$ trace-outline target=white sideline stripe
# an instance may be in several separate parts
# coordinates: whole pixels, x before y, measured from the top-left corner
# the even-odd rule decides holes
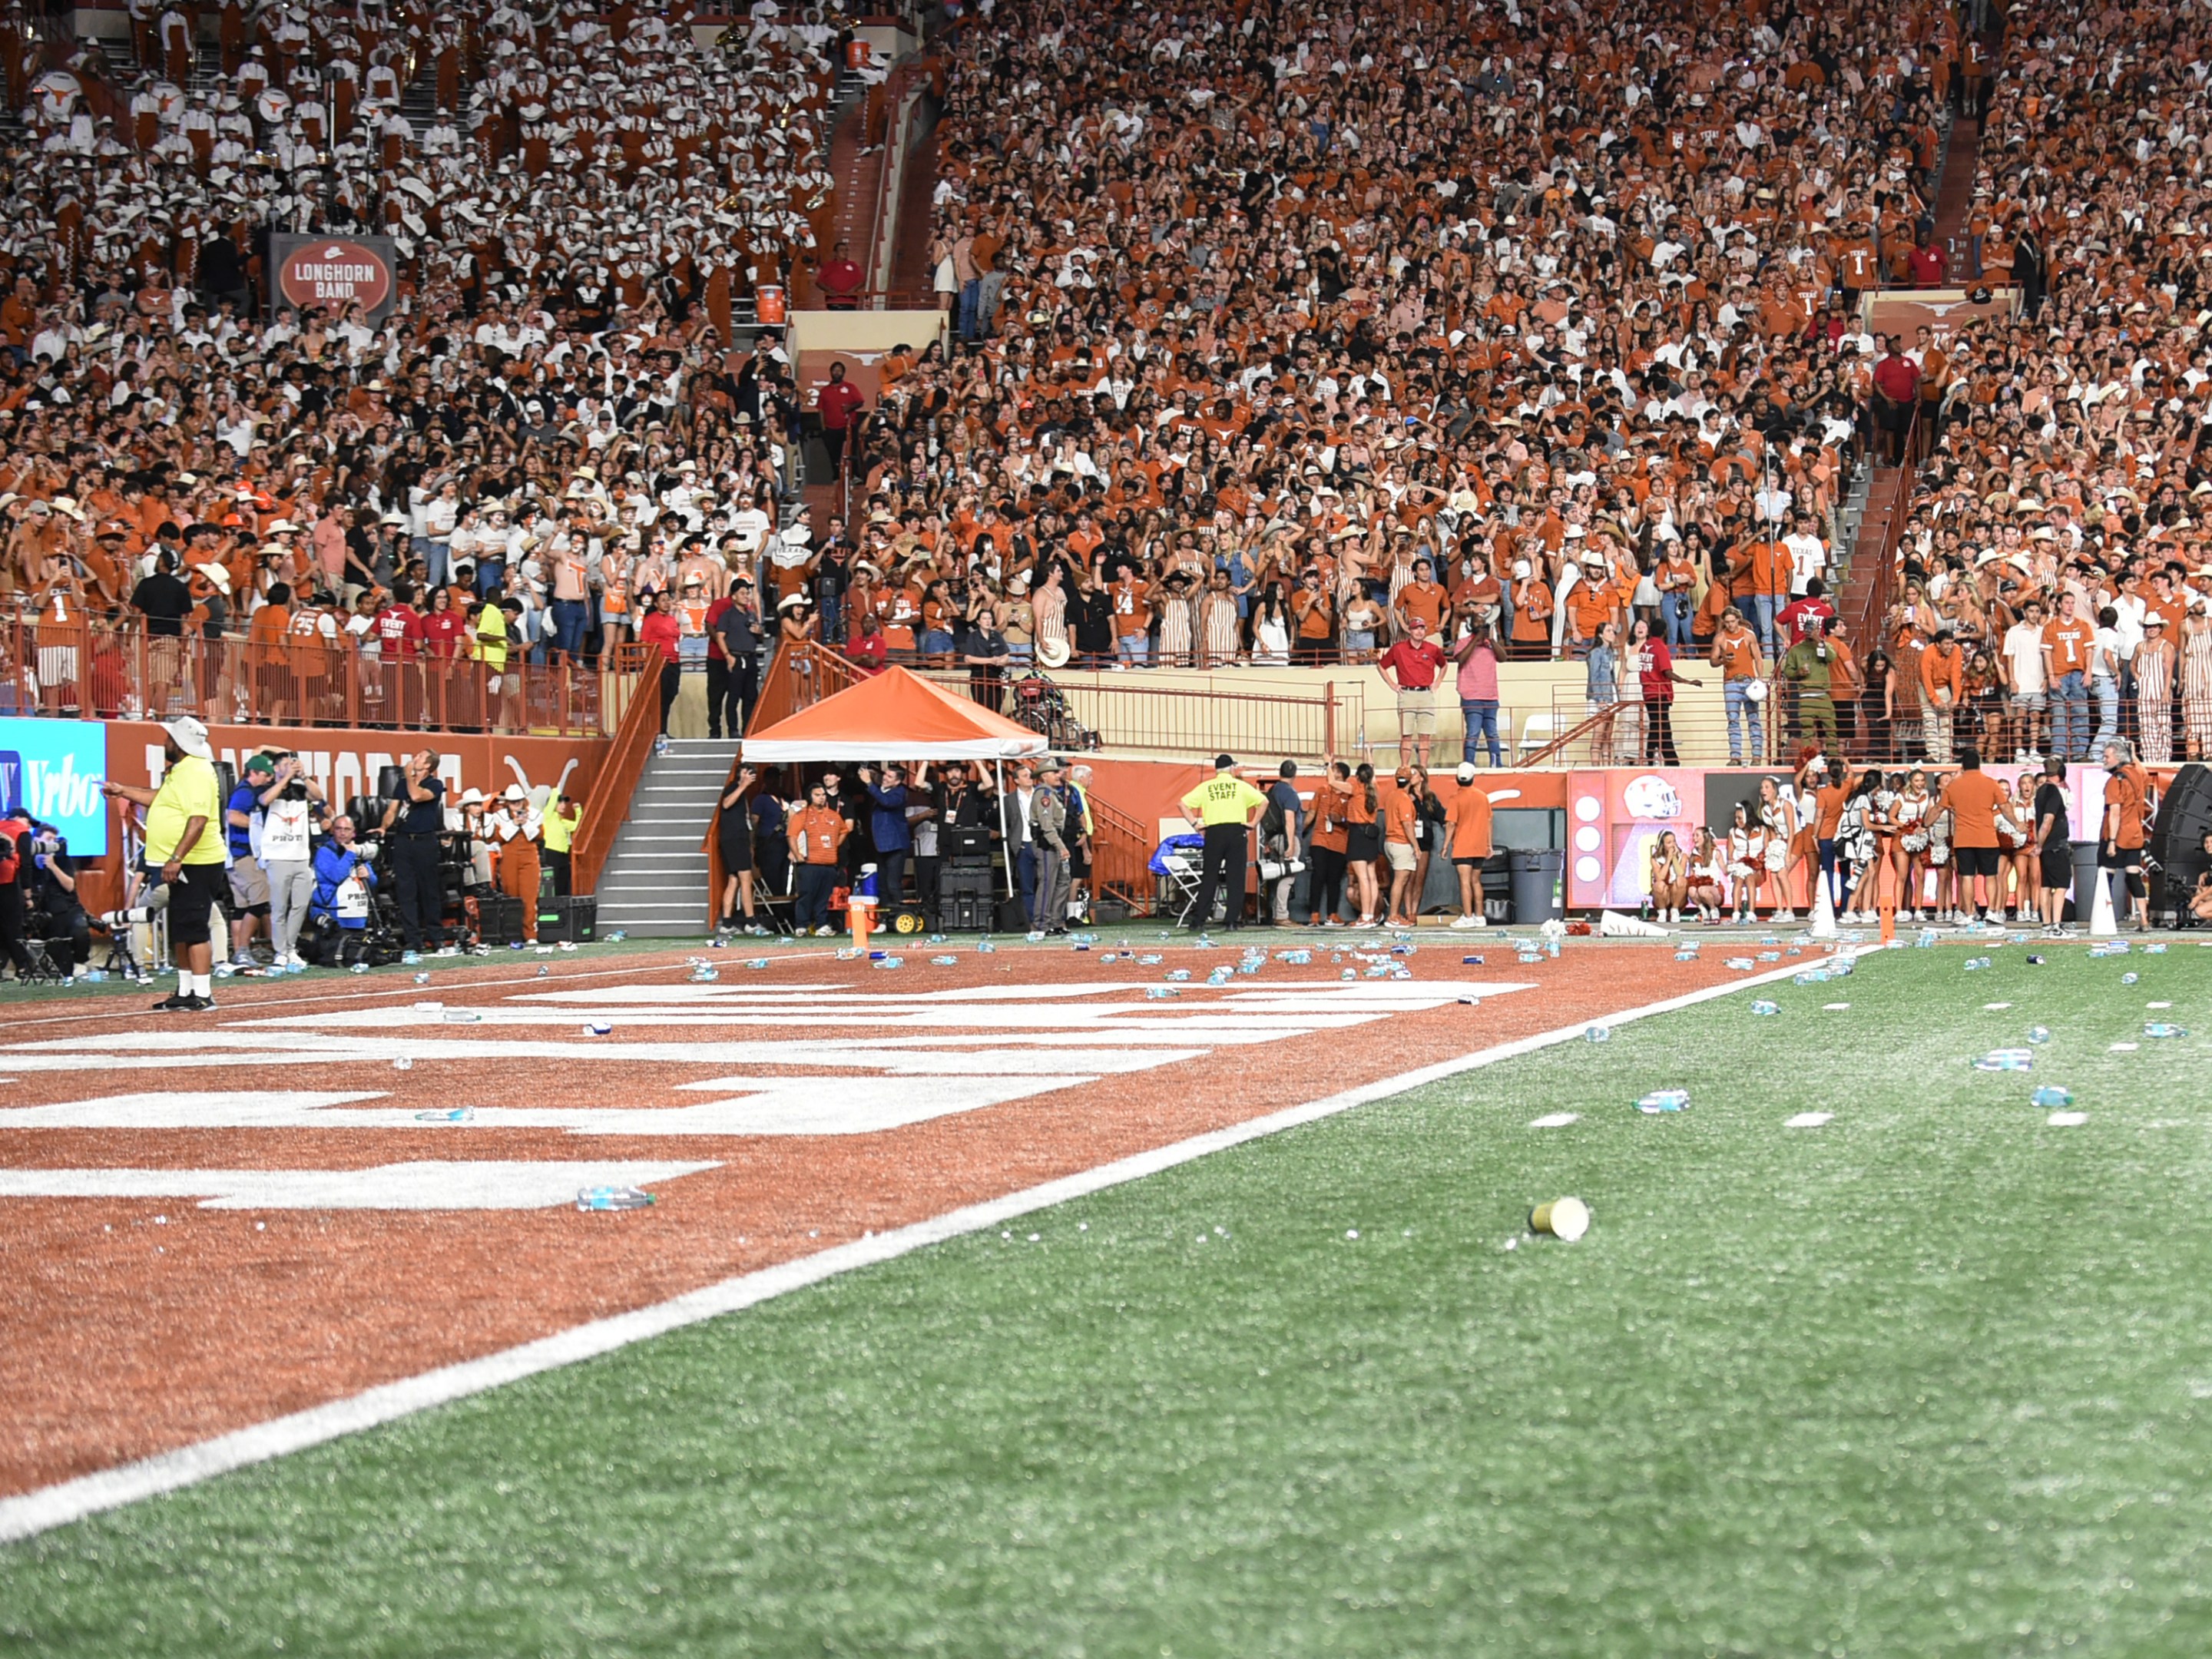
[[[659,1304],[580,1325],[519,1346],[419,1375],[171,1451],[0,1501],[0,1543],[22,1539],[103,1512],[315,1446],[707,1321],[1046,1208],[1149,1176],[1215,1153],[1438,1081],[1558,1045],[1581,1041],[1592,1018],[1396,1075],[1246,1122],[1192,1138],[881,1234],[716,1283]],[[1614,1027],[1680,1010],[1794,975],[1805,964],[1793,962],[1601,1018]]]

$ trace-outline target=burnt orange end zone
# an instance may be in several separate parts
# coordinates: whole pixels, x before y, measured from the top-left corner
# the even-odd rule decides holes
[[[168,1449],[672,1297],[717,1281],[1490,1046],[1710,986],[1729,976],[1718,958],[1678,963],[1666,946],[1575,944],[1560,960],[1522,966],[1506,947],[1431,939],[1407,963],[1416,980],[1534,984],[1473,1007],[1455,1002],[1250,1044],[874,1133],[694,1137],[590,1136],[540,1128],[0,1128],[0,1169],[343,1169],[435,1159],[714,1161],[717,1166],[666,1185],[655,1208],[614,1216],[550,1209],[456,1212],[202,1209],[194,1199],[0,1198],[0,1495],[13,1494]],[[732,1073],[727,1060],[426,1060],[403,1072],[382,1061],[303,1054],[278,1065],[43,1072],[0,1085],[0,1109],[167,1090],[381,1091],[378,1107],[695,1107],[705,1097],[677,1085]],[[784,957],[759,974],[724,956],[720,989],[737,994],[795,987],[903,997],[1001,987],[1013,1003],[1046,987],[1158,981],[1168,966],[1194,970],[1179,1009],[1205,1004],[1204,975],[1235,952],[1167,946],[1164,968],[1018,946],[934,968],[917,945],[896,977],[822,952]],[[490,1008],[555,992],[685,985],[682,952],[603,961],[562,957],[547,979],[514,962],[439,971],[430,991],[390,981],[223,984],[219,1013],[185,1030],[380,1009],[404,1017],[421,998]],[[100,1001],[80,1013],[23,1010],[0,1036],[0,1077],[14,1044],[64,1042],[96,1054],[128,1033],[171,1030],[132,1002]],[[884,1034],[860,1007],[849,1023],[806,1028],[661,1024],[617,1012],[607,1042],[804,1039],[826,1048]],[[406,1032],[443,1039],[576,1038],[577,1018],[539,1026],[442,1025]],[[1238,993],[1340,979],[1324,945],[1310,966],[1270,965]],[[931,1032],[957,1048],[1004,1045],[1006,1032]],[[1105,1000],[1143,1005],[1144,988],[1131,982]]]

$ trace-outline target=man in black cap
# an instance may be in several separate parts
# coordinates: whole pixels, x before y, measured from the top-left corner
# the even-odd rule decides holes
[[[1231,928],[1241,927],[1244,901],[1249,830],[1253,813],[1266,808],[1268,798],[1237,775],[1234,757],[1224,753],[1215,759],[1215,775],[1185,795],[1180,802],[1185,813],[1201,823],[1204,836],[1201,886],[1187,926],[1201,930],[1209,925],[1217,894],[1225,891],[1228,896],[1226,926]]]

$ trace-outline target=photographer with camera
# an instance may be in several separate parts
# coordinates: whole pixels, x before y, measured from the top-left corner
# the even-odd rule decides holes
[[[259,859],[266,875],[270,933],[276,969],[302,969],[307,965],[298,952],[298,939],[307,917],[315,884],[312,846],[325,793],[294,752],[276,757],[270,786],[258,796],[261,815]]]
[[[340,815],[332,821],[328,836],[316,846],[313,860],[314,884],[308,910],[319,928],[326,918],[338,932],[327,966],[337,967],[362,958],[361,945],[371,915],[372,895],[378,880],[374,864],[379,849],[375,842],[357,842],[356,824],[350,817]]]
[[[402,938],[408,951],[443,947],[443,891],[440,872],[440,846],[445,831],[444,784],[437,775],[439,755],[427,749],[410,757],[404,766],[400,793],[386,805],[380,828],[389,843]]]
[[[40,937],[51,944],[62,944],[54,965],[73,981],[88,963],[90,951],[90,921],[79,897],[76,870],[63,837],[53,826],[33,822],[29,843],[38,907],[45,920]]]
[[[206,727],[198,719],[186,715],[165,725],[165,771],[158,789],[106,781],[100,787],[108,799],[126,800],[147,809],[143,860],[148,873],[167,887],[170,934],[180,980],[178,993],[152,1006],[155,1012],[203,1012],[213,1010],[210,915],[224,883],[223,800]]]

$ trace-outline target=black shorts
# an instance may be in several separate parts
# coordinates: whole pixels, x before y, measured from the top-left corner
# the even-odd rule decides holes
[[[2002,851],[1996,847],[1958,848],[1953,849],[1958,873],[1962,878],[1983,877],[1994,878],[1999,874],[2002,866]]]
[[[747,839],[742,842],[723,841],[720,845],[719,851],[725,874],[736,874],[753,871],[756,867],[752,841]]]
[[[1487,855],[1481,856],[1455,857],[1452,861],[1458,866],[1479,870],[1487,860]]]
[[[188,864],[181,866],[178,878],[170,884],[167,915],[171,942],[177,945],[199,945],[211,942],[210,913],[220,892],[227,884],[226,868],[222,864]],[[160,879],[157,867],[153,878]]]
[[[2074,864],[2070,848],[2064,851],[2045,850],[2040,855],[2040,884],[2045,890],[2063,891],[2070,887],[2074,878]]]
[[[1349,823],[1346,826],[1347,839],[1346,856],[1349,862],[1371,862],[1381,856],[1381,827],[1374,822]]]
[[[2112,848],[2108,843],[2099,842],[2099,867],[2137,872],[2142,868],[2142,848]]]

